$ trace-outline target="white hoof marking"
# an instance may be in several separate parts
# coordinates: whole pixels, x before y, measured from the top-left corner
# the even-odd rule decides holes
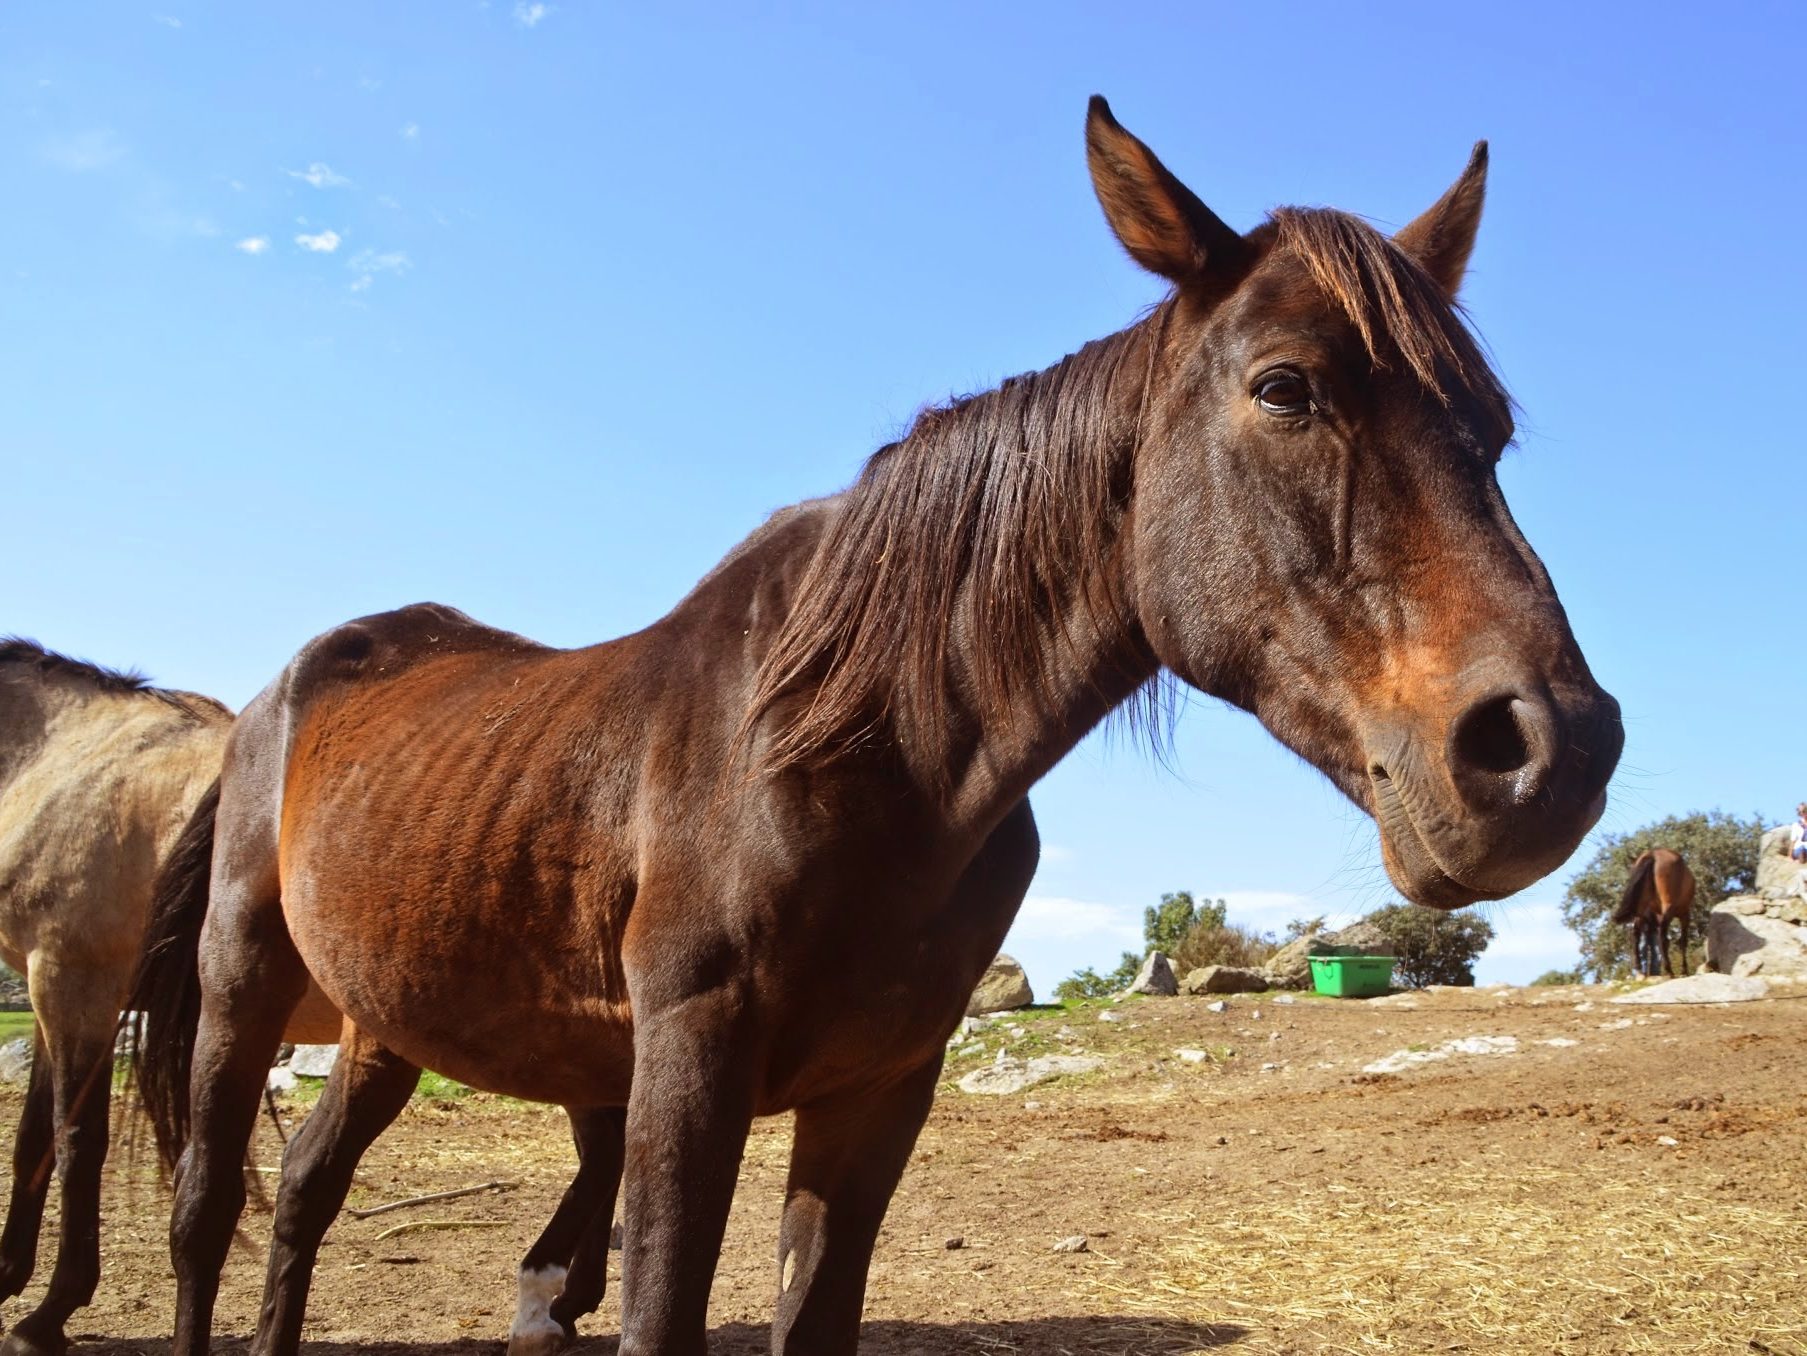
[[[562,1291],[568,1269],[559,1265],[540,1268],[524,1268],[519,1272],[517,1310],[510,1329],[506,1356],[550,1356],[564,1345],[565,1335],[560,1325],[550,1317],[550,1306]]]

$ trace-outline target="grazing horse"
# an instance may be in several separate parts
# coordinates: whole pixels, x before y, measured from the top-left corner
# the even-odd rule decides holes
[[[421,1065],[501,1093],[578,1107],[625,1108],[621,1356],[696,1356],[706,1350],[706,1304],[752,1118],[793,1111],[794,1141],[780,1227],[773,1351],[793,1356],[852,1353],[877,1230],[931,1103],[948,1037],[1011,922],[1039,855],[1027,792],[1089,730],[1169,672],[1249,711],[1378,821],[1384,865],[1404,896],[1444,910],[1516,892],[1560,864],[1599,815],[1623,739],[1616,704],[1592,679],[1546,572],[1510,517],[1494,469],[1512,431],[1509,401],[1453,303],[1482,211],[1485,146],[1438,202],[1391,238],[1336,210],[1282,209],[1246,235],[1223,223],[1096,99],[1086,123],[1089,170],[1108,223],[1129,254],[1173,288],[1145,318],[1041,371],[924,414],[841,494],[778,512],[648,629],[590,648],[557,651],[429,604],[353,621],[313,639],[245,710],[226,751],[206,900],[159,900],[206,917],[149,962],[152,984],[201,985],[192,1055],[153,1041],[141,1058],[189,1071],[191,1115],[170,1237],[178,1290],[173,1356],[200,1356],[244,1189],[239,1166],[269,1055],[310,971],[346,1016],[345,1054],[285,1161],[256,1354],[295,1353],[312,1261],[362,1152],[395,1114]]]
[[[113,1041],[148,917],[156,866],[219,771],[232,713],[209,697],[151,687],[143,678],[67,658],[23,639],[0,639],[0,957],[27,977],[36,1023],[31,1074],[13,1152],[13,1179],[4,1233],[0,1237],[0,1300],[20,1294],[33,1272],[52,1164],[61,1183],[61,1237],[52,1279],[42,1303],[18,1322],[15,1337],[41,1350],[60,1350],[67,1318],[91,1299],[99,1275],[99,1178],[107,1149]]]
[[[1634,972],[1641,977],[1653,977],[1660,966],[1665,976],[1673,977],[1669,951],[1669,923],[1678,923],[1683,975],[1687,973],[1687,947],[1692,905],[1696,891],[1696,880],[1682,857],[1670,849],[1659,847],[1642,853],[1635,861],[1620,902],[1611,918],[1614,923],[1632,927]]]

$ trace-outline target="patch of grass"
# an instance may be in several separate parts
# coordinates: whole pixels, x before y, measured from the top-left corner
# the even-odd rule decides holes
[[[414,1095],[419,1098],[436,1099],[459,1099],[471,1096],[475,1090],[469,1086],[430,1071],[423,1071],[421,1075]]]
[[[23,1038],[29,1042],[32,1038],[35,1025],[35,1016],[30,1011],[18,1012],[2,1011],[0,1015],[0,1044]]]

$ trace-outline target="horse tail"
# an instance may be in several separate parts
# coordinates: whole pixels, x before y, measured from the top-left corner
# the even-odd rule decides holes
[[[1625,924],[1634,920],[1638,913],[1638,906],[1645,886],[1653,875],[1655,864],[1654,854],[1645,851],[1634,864],[1621,899],[1612,917],[1612,923]]]
[[[154,889],[151,914],[129,1002],[128,1018],[133,1024],[131,1077],[151,1126],[164,1168],[173,1170],[187,1142],[190,1122],[190,1074],[201,1009],[199,941],[208,906],[220,784],[217,778],[203,795],[159,871]]]

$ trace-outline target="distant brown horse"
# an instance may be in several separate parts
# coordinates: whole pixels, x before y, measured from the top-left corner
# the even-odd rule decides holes
[[[1681,856],[1670,849],[1659,847],[1642,853],[1634,862],[1625,890],[1611,921],[1632,927],[1634,972],[1645,977],[1654,975],[1659,967],[1671,978],[1668,931],[1671,922],[1678,923],[1683,975],[1687,973],[1687,952],[1691,910],[1696,891],[1696,880]]]
[[[1512,431],[1508,401],[1453,304],[1482,209],[1485,148],[1438,203],[1392,238],[1334,210],[1285,209],[1245,236],[1222,223],[1096,100],[1087,123],[1088,165],[1108,222],[1131,256],[1174,286],[1148,317],[1042,371],[923,415],[842,494],[778,513],[647,630],[584,650],[556,651],[429,604],[355,621],[312,640],[240,718],[222,770],[210,883],[159,899],[183,940],[150,957],[150,986],[201,984],[193,1055],[170,1039],[143,1050],[146,1082],[189,1070],[191,1131],[181,1157],[171,1241],[178,1291],[173,1356],[205,1351],[219,1276],[245,1190],[238,1167],[271,1051],[310,970],[347,1017],[345,1054],[285,1160],[256,1354],[296,1352],[312,1262],[362,1151],[394,1116],[423,1064],[484,1088],[575,1107],[626,1108],[622,1356],[695,1356],[705,1350],[706,1305],[751,1118],[794,1110],[795,1136],[780,1232],[773,1350],[795,1356],[853,1352],[873,1242],[936,1088],[946,1041],[1019,906],[1039,851],[1026,793],[1081,737],[1165,669],[1251,712],[1377,819],[1386,869],[1407,898],[1448,909],[1518,891],[1564,860],[1601,811],[1622,738],[1616,705],[1590,676],[1547,575],[1506,511],[1494,466]]]

